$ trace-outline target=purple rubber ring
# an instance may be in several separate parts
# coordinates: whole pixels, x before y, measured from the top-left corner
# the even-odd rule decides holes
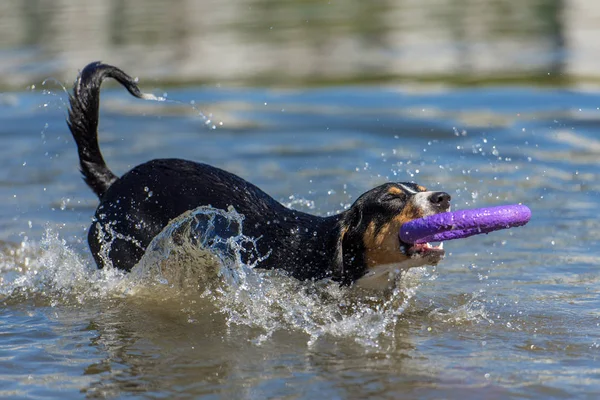
[[[531,219],[531,210],[525,205],[506,205],[501,206],[441,213],[410,221],[402,225],[399,234],[401,240],[406,243],[421,243],[443,241],[464,238],[474,235],[525,225]]]

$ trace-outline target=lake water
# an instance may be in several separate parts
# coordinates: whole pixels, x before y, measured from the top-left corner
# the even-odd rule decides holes
[[[98,57],[89,49],[76,51],[80,63],[56,68],[49,56],[32,75],[31,60],[39,60],[53,47],[39,37],[27,39],[40,44],[34,51],[26,39],[10,45],[22,52],[3,51],[2,62],[17,66],[0,94],[0,398],[596,398],[600,391],[600,91],[575,53],[549,45],[556,37],[576,38],[577,29],[564,32],[543,18],[530,26],[535,33],[524,49],[536,48],[534,75],[523,82],[517,77],[531,72],[531,63],[512,63],[504,57],[505,71],[486,69],[486,63],[465,71],[484,86],[465,85],[464,68],[450,68],[452,78],[438,76],[436,70],[393,74],[367,68],[362,83],[356,59],[346,68],[332,56],[333,71],[313,67],[309,80],[300,61],[297,69],[267,80],[270,66],[249,63],[250,76],[232,72],[232,81],[221,81],[218,68],[208,74],[183,76],[171,65],[164,72],[151,62],[149,45],[119,65],[138,78],[143,89],[162,95],[170,101],[160,103],[132,99],[126,92],[109,84],[102,94],[100,145],[109,165],[119,175],[141,162],[166,156],[202,161],[231,171],[259,186],[287,206],[325,216],[348,207],[356,197],[383,181],[413,181],[452,194],[455,209],[522,203],[532,208],[532,220],[527,226],[445,243],[447,256],[437,267],[413,269],[397,290],[383,299],[361,297],[330,282],[303,283],[273,273],[255,271],[231,260],[226,283],[201,292],[143,274],[124,275],[114,270],[97,271],[85,241],[97,200],[80,178],[75,147],[65,124],[67,93],[52,77],[72,83],[77,70]],[[577,14],[577,2],[534,2],[566,9],[562,23]],[[380,17],[406,8],[395,1],[375,13]],[[519,43],[511,54],[519,53],[523,42],[500,32],[506,43]],[[330,37],[346,32],[347,13]],[[274,44],[259,36],[272,52],[290,43]],[[542,81],[549,71],[558,71],[562,79]],[[115,54],[124,58],[130,42],[119,46]],[[462,37],[476,48],[476,32]],[[261,20],[257,11],[249,21],[289,21],[286,19]],[[325,15],[321,28],[332,22],[335,13]],[[309,37],[302,42],[311,49],[319,45]],[[296,7],[312,19],[311,7]],[[326,84],[333,77],[344,76],[336,85]],[[257,24],[239,24],[252,33]]]

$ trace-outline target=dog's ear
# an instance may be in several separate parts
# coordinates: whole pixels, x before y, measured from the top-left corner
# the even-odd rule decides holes
[[[345,285],[350,285],[356,278],[361,276],[364,271],[364,249],[363,238],[360,229],[363,217],[363,211],[358,207],[353,207],[348,210],[339,223],[339,232],[337,238],[336,249],[333,262],[333,279]]]
[[[335,281],[340,281],[342,276],[344,275],[344,269],[343,244],[345,236],[347,233],[348,227],[344,224],[343,219],[340,221],[339,232],[336,240],[334,257],[332,265],[332,276]]]

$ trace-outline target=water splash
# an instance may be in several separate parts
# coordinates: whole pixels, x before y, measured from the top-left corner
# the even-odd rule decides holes
[[[366,347],[379,348],[394,346],[396,330],[428,270],[424,268],[416,268],[399,278],[396,288],[385,295],[372,293],[353,287],[342,287],[333,281],[304,282],[291,278],[279,270],[266,271],[255,268],[261,259],[269,256],[256,251],[255,240],[242,234],[243,216],[232,209],[226,211],[201,206],[176,218],[152,241],[143,257],[128,275],[114,268],[97,269],[92,261],[75,252],[53,230],[47,229],[41,244],[25,241],[19,247],[0,251],[0,299],[6,303],[40,299],[50,305],[69,303],[82,304],[92,299],[112,299],[119,298],[158,301],[169,297],[182,306],[177,309],[187,314],[189,323],[199,320],[202,313],[217,311],[228,328],[252,328],[251,340],[259,346],[279,331],[295,331],[307,334],[307,345],[312,346],[324,337],[349,338]],[[434,310],[430,315],[431,319],[458,323],[457,319],[488,319],[474,300],[461,309],[444,311]]]
[[[466,323],[478,323],[482,322],[490,324],[494,324],[494,320],[489,314],[484,301],[481,298],[483,293],[475,292],[468,296],[466,302],[449,307],[448,309],[438,308],[433,309],[429,314],[429,318],[435,321],[440,321],[447,324],[458,325],[462,325]]]
[[[141,260],[132,271],[132,275],[176,288],[197,290],[202,292],[222,285],[234,287],[240,286],[246,277],[247,273],[255,265],[246,265],[241,259],[262,260],[262,256],[256,251],[255,240],[242,234],[243,217],[232,208],[227,211],[217,209],[207,206],[203,206],[185,213],[175,219],[152,240]]]
[[[182,290],[196,290],[211,298],[222,314],[226,315],[226,323],[231,327],[238,325],[256,328],[263,332],[253,339],[259,345],[278,331],[290,329],[307,333],[309,346],[325,335],[337,337],[352,337],[359,343],[370,346],[378,346],[381,336],[393,337],[395,324],[402,315],[411,297],[416,293],[417,281],[408,279],[413,274],[403,278],[397,288],[382,299],[380,294],[372,296],[359,289],[341,287],[338,283],[327,280],[315,282],[302,282],[289,277],[280,270],[266,271],[255,268],[263,257],[268,257],[257,252],[254,239],[242,235],[243,217],[232,209],[225,211],[207,207],[200,207],[177,218],[153,240],[144,256],[131,273],[143,279]],[[252,263],[244,263],[248,258],[256,260]]]
[[[18,302],[33,299],[42,301],[51,305],[55,305],[59,302],[66,303],[76,302],[81,304],[90,299],[104,297],[114,292],[115,288],[125,279],[125,275],[121,272],[112,268],[99,270],[87,260],[83,258],[70,248],[53,229],[47,228],[44,236],[40,243],[33,242],[26,239],[17,247],[5,245],[0,254],[0,300],[4,302]]]

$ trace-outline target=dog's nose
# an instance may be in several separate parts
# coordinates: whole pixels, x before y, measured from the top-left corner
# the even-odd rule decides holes
[[[450,203],[451,197],[448,193],[442,192],[433,192],[429,197],[429,201],[437,208],[444,210],[448,209],[450,207]]]

